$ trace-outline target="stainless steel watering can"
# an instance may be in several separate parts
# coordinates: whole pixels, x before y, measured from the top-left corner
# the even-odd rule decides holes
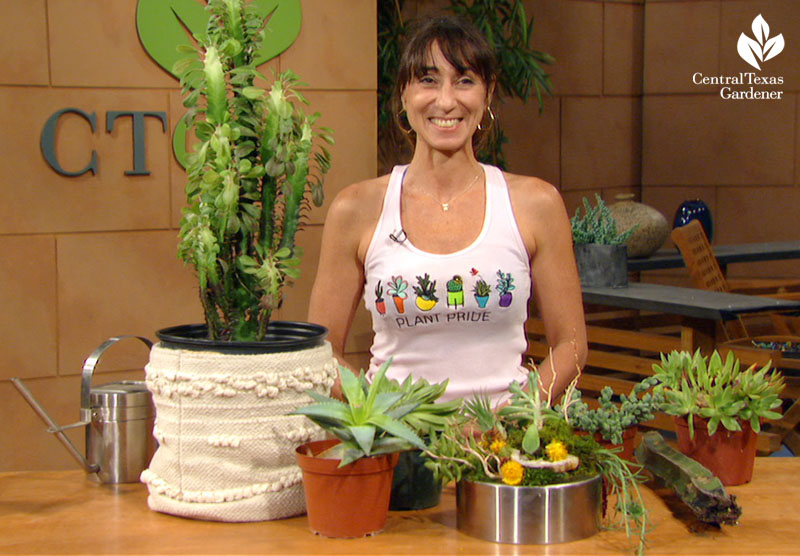
[[[149,348],[153,345],[148,339],[137,336],[117,336],[109,339],[99,346],[85,361],[82,374],[80,421],[63,427],[56,423],[19,378],[11,378],[12,382],[25,399],[48,426],[48,432],[53,433],[88,473],[95,473],[101,483],[119,483],[138,482],[140,473],[147,467],[157,445],[152,434],[155,415],[151,394],[143,381],[119,381],[92,387],[93,371],[102,355],[109,347],[126,338],[138,339]],[[65,434],[64,430],[85,426],[86,452],[85,457]]]

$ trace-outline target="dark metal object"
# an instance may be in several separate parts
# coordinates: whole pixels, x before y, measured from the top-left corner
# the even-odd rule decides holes
[[[156,334],[163,347],[178,349],[207,350],[225,353],[273,353],[293,351],[315,347],[323,344],[328,333],[327,329],[323,326],[311,323],[287,321],[270,321],[266,338],[262,341],[244,342],[239,341],[235,342],[209,339],[207,325],[201,324],[180,325],[159,330]]]

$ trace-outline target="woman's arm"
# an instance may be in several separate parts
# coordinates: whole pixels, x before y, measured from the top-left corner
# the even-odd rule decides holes
[[[562,393],[585,363],[588,350],[580,283],[574,258],[571,228],[564,204],[559,193],[552,185],[537,179],[518,176],[509,176],[515,216],[530,256],[534,299],[545,328],[546,339],[552,351],[538,366],[542,389],[546,393],[551,386],[554,398]]]
[[[310,300],[308,320],[326,327],[329,331],[328,339],[331,343],[334,354],[339,363],[353,369],[344,356],[346,342],[358,304],[361,298],[364,282],[363,262],[367,247],[379,217],[383,191],[376,179],[350,186],[339,193],[330,206],[324,225],[319,262]],[[341,397],[338,382],[331,393]]]

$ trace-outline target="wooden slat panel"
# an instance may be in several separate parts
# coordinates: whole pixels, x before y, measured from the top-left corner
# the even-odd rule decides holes
[[[680,349],[680,338],[635,331],[620,330],[602,327],[588,326],[587,331],[590,342],[656,352],[667,352]]]
[[[667,352],[679,349],[681,345],[680,338],[651,333],[588,325],[587,329],[588,341],[593,343],[659,352]],[[526,323],[526,331],[530,334],[544,336],[544,327],[541,320],[531,318]]]
[[[659,360],[617,353],[594,350],[590,350],[587,360],[587,365],[591,367],[598,367],[602,368],[633,373],[643,376],[648,376],[652,375],[652,365],[659,362]]]
[[[642,376],[648,376],[652,375],[652,365],[659,361],[654,358],[647,358],[631,355],[590,349],[587,358],[587,366],[632,373]],[[549,352],[548,346],[537,342],[530,342],[526,354],[540,360],[547,356]]]

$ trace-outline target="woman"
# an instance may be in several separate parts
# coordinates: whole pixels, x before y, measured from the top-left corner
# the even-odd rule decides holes
[[[342,363],[346,337],[361,296],[372,314],[375,337],[371,352],[370,373],[390,357],[394,360],[387,375],[401,380],[410,373],[434,382],[450,379],[444,400],[485,392],[498,401],[513,380],[525,381],[527,371],[521,364],[526,345],[524,328],[530,291],[543,320],[551,353],[539,366],[544,388],[561,393],[584,363],[587,349],[579,282],[574,262],[570,225],[561,197],[554,187],[536,178],[508,174],[477,162],[474,146],[493,118],[490,106],[497,79],[491,50],[482,35],[458,18],[446,17],[426,21],[409,40],[401,59],[395,98],[402,110],[401,127],[415,143],[411,164],[394,168],[392,174],[350,185],[333,200],[325,225],[320,261],[310,303],[309,320],[328,327],[334,352]]]

